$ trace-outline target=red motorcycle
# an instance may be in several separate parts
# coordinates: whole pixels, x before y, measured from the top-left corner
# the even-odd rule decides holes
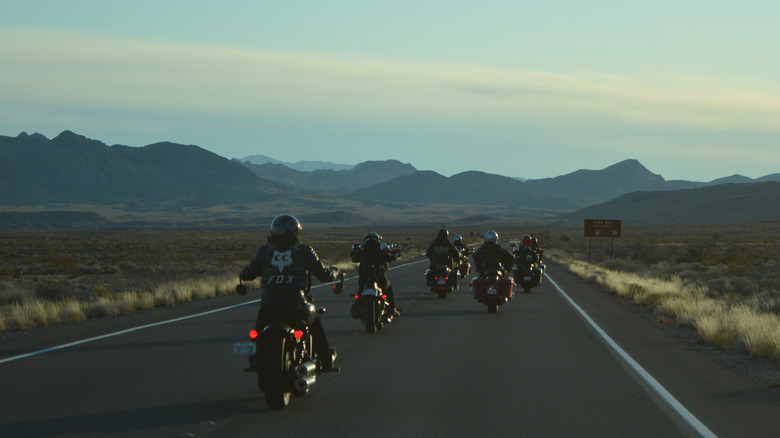
[[[510,300],[514,297],[514,281],[511,277],[503,278],[500,272],[496,271],[490,271],[484,278],[480,277],[475,277],[472,281],[472,288],[475,298],[478,302],[487,305],[489,313],[496,313],[498,306],[502,305]]]

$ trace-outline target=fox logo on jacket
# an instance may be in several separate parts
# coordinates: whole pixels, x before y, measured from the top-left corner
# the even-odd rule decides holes
[[[286,267],[292,265],[291,249],[285,252],[281,252],[274,250],[273,256],[271,260],[271,263],[278,268],[280,273],[283,272]]]

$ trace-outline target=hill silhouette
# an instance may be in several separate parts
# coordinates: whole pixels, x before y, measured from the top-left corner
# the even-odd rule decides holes
[[[413,173],[417,170],[410,164],[405,164],[395,160],[388,160],[384,161],[366,161],[346,170],[318,169],[309,172],[292,169],[285,164],[267,163],[258,165],[247,162],[241,163],[246,167],[260,177],[285,184],[293,187],[322,190],[351,190],[368,187],[402,176]]]
[[[780,221],[780,182],[772,181],[759,183],[723,184],[693,189],[670,191],[637,192],[624,195],[612,200],[563,215],[561,219],[580,222],[585,219],[618,219],[634,225],[726,223],[743,222]]]
[[[525,181],[479,171],[468,171],[447,177],[430,170],[421,171],[397,160],[369,161],[342,170],[318,169],[307,172],[272,163],[258,165],[222,157],[197,146],[162,142],[142,147],[110,146],[66,130],[51,140],[40,134],[21,134],[16,137],[0,136],[0,209],[0,222],[7,229],[63,228],[196,227],[222,227],[251,226],[270,220],[276,211],[294,211],[311,222],[328,226],[350,226],[380,222],[393,225],[482,221],[511,222],[527,218],[574,220],[589,218],[619,218],[637,224],[689,223],[777,220],[780,216],[777,211],[780,174],[773,174],[754,180],[737,174],[709,182],[666,181],[634,159],[625,160],[600,170],[581,170],[555,177]]]
[[[284,187],[276,183],[261,179],[242,166],[199,147],[162,142],[138,148],[118,145],[110,147],[98,141],[85,138],[70,131],[65,131],[50,141],[41,135],[28,135],[23,133],[16,137],[0,137],[0,205],[35,205],[56,203],[115,204],[131,204],[142,208],[178,205],[206,205],[229,202],[257,202],[269,199]]]

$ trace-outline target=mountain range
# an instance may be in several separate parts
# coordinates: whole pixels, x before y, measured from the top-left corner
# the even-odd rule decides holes
[[[199,147],[163,142],[142,147],[110,146],[66,130],[51,140],[40,134],[22,133],[15,137],[0,136],[0,226],[8,229],[65,227],[76,222],[81,227],[211,227],[255,226],[274,216],[273,212],[294,211],[315,223],[344,226],[372,223],[430,225],[445,223],[504,222],[532,219],[576,222],[583,217],[627,218],[636,224],[689,223],[778,220],[780,214],[775,210],[780,192],[780,173],[754,180],[737,174],[710,182],[668,181],[646,169],[638,160],[628,159],[599,170],[581,170],[551,178],[525,180],[477,171],[464,172],[447,177],[430,170],[420,170],[396,160],[372,161],[351,165],[317,162],[298,162],[296,167],[261,155],[229,160]],[[57,216],[57,211],[70,214]]]

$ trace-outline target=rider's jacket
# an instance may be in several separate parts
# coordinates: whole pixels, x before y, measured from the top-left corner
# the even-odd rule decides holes
[[[480,275],[484,275],[490,271],[507,271],[515,264],[514,256],[507,250],[496,243],[492,242],[487,242],[475,250],[472,256],[474,260],[477,271]]]
[[[460,253],[465,256],[468,256],[471,252],[469,248],[461,242],[455,242],[453,244]]]
[[[359,290],[363,290],[365,283],[371,275],[375,276],[375,281],[383,288],[387,288],[389,284],[386,274],[390,262],[396,260],[396,256],[388,249],[382,247],[378,244],[369,243],[353,249],[351,253],[351,259],[353,263],[359,263],[358,274],[359,272]]]
[[[525,265],[539,262],[539,255],[534,249],[529,246],[521,246],[517,251],[515,255],[518,265],[522,264]]]
[[[426,251],[426,255],[431,261],[430,265],[432,270],[437,265],[448,265],[451,269],[454,268],[454,263],[460,259],[460,253],[454,245],[445,237],[438,237],[432,241],[432,242]]]
[[[328,282],[336,280],[334,274],[324,266],[312,247],[303,243],[297,243],[289,247],[282,248],[270,243],[260,247],[251,263],[240,274],[241,280],[250,280],[261,276],[261,299],[263,304],[286,304],[305,300],[305,291],[307,287],[308,277],[307,273],[311,272],[319,281]]]

